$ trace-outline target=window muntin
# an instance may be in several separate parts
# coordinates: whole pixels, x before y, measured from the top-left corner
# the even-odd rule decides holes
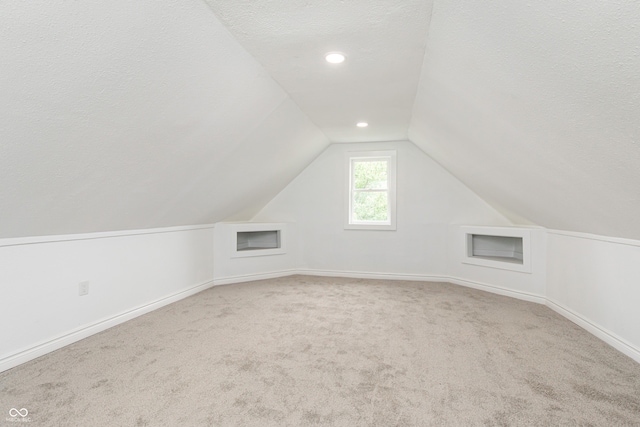
[[[384,151],[384,152],[352,153],[349,157],[348,218],[345,228],[382,229],[395,229],[395,151]]]

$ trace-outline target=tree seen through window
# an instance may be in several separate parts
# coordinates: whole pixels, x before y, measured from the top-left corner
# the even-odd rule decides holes
[[[357,222],[385,222],[389,220],[388,175],[388,160],[357,160],[353,162],[353,182],[352,219]]]

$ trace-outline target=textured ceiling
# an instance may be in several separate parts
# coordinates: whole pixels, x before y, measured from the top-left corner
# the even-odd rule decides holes
[[[517,222],[531,222],[550,228],[640,239],[640,63],[640,3],[631,0],[610,2],[593,1],[561,2],[550,0],[523,3],[510,1],[476,2],[449,0],[435,2],[422,74],[409,134],[411,139],[486,200]]]
[[[230,0],[204,0],[240,42],[265,68],[319,128],[334,142],[384,141],[406,139],[422,63],[432,4],[432,0],[408,0],[400,1],[378,0],[298,0],[276,1]],[[347,55],[346,63],[338,65],[329,64],[323,59],[326,52],[340,51]],[[369,128],[363,129],[354,127],[358,121],[370,122]]]
[[[163,0],[69,2],[71,1],[4,1],[0,3],[0,187],[0,237],[11,237],[131,229],[216,222],[241,212],[246,220],[276,194],[329,144],[326,138],[301,111],[265,70],[244,50],[201,1]]]
[[[562,2],[545,0],[535,2],[438,0],[288,0],[252,1],[248,0],[30,1],[6,0],[0,4],[0,238],[143,228],[214,222],[230,218],[249,219],[331,143],[410,139],[515,223],[530,223],[552,228],[640,239],[640,8],[636,0]],[[346,52],[348,61],[335,67],[322,59],[327,51]],[[356,121],[369,121],[367,129],[355,128]]]

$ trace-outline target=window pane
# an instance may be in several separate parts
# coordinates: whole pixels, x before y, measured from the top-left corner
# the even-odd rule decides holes
[[[386,190],[379,192],[357,192],[354,194],[353,209],[353,221],[388,221],[388,199]]]
[[[387,182],[388,178],[387,173],[388,164],[387,161],[381,160],[375,161],[354,161],[354,189],[387,189]]]

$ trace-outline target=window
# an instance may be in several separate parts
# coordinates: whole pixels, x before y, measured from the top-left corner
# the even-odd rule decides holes
[[[396,179],[396,151],[378,151],[370,152],[348,153],[348,169],[349,173],[348,182],[348,213],[345,228],[350,229],[396,230],[396,225],[395,213],[396,209],[395,185]]]

